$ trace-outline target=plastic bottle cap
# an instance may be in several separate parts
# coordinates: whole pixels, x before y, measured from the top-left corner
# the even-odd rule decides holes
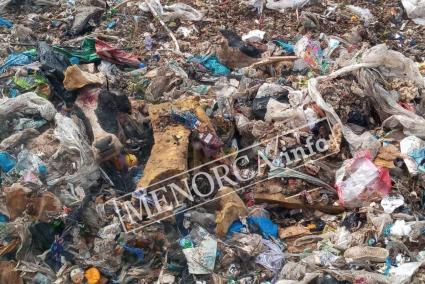
[[[100,278],[100,273],[98,269],[94,267],[90,268],[91,269],[86,270],[85,275],[88,284],[97,284],[99,282]]]
[[[84,271],[80,268],[74,268],[70,273],[70,277],[72,282],[76,284],[78,284],[83,283],[84,277]]]
[[[45,165],[39,165],[38,170],[40,174],[45,174],[47,173],[47,169]]]
[[[127,166],[129,167],[133,167],[138,165],[137,164],[138,161],[136,156],[132,154],[127,154],[125,157],[125,161]]]
[[[73,65],[77,65],[80,64],[80,59],[77,57],[71,57],[70,59],[70,63]]]

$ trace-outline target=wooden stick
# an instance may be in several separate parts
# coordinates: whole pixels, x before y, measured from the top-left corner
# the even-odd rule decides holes
[[[28,43],[10,43],[10,45],[15,46],[36,46],[35,42],[34,44]]]
[[[9,74],[0,76],[0,80],[8,78],[14,76],[14,73]]]
[[[112,9],[117,9],[124,5],[124,4],[128,4],[127,3],[135,0],[126,0],[114,6]]]
[[[284,61],[294,61],[300,57],[294,56],[273,56],[271,57],[265,58],[260,61],[254,63],[249,67],[256,67],[273,63]]]
[[[175,45],[175,49],[176,53],[181,54],[180,48],[178,43],[177,40],[172,32],[166,25],[162,20],[159,15],[153,8],[147,0],[144,1],[150,10],[154,17],[158,19],[158,20],[170,36],[172,39]]]
[[[160,16],[153,8],[147,0],[144,1],[153,15],[160,23],[167,32],[172,39],[174,43],[175,47],[175,52],[180,55],[182,54],[177,40],[173,33],[167,26],[160,17]],[[125,4],[135,0],[126,0],[121,3],[120,3],[113,7],[115,9],[117,9]]]

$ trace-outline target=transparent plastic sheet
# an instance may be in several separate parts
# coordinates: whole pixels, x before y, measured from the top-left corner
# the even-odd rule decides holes
[[[195,21],[200,21],[203,17],[203,13],[186,4],[182,3],[175,3],[175,4],[164,6],[164,18],[167,20],[172,20],[177,18],[182,20]]]
[[[336,249],[343,250],[345,250],[352,246],[354,241],[350,231],[349,231],[344,227],[338,227],[336,231],[334,236],[333,243]]]
[[[4,10],[3,9],[12,1],[10,0],[0,0],[0,12]]]
[[[404,7],[409,18],[413,19],[413,20],[416,24],[425,25],[425,0],[402,0],[403,7]]]
[[[76,159],[76,172],[69,175],[62,175],[58,176],[58,173],[51,173],[48,177],[48,184],[51,185],[57,184],[58,182],[65,181],[72,184],[78,184],[84,188],[92,185],[96,182],[100,175],[99,168],[95,161],[91,148],[86,139],[85,135],[73,120],[58,113],[55,117],[56,127],[54,131],[55,135],[60,142],[60,145],[58,150],[49,161],[48,165],[53,166],[57,163],[61,163],[60,159],[62,155],[68,154],[73,155],[78,155],[79,159]]]
[[[402,126],[405,134],[425,138],[425,119],[403,108],[395,102],[389,94],[378,82],[381,76],[402,78],[411,80],[420,88],[424,87],[424,80],[420,73],[416,64],[411,60],[399,52],[389,50],[385,44],[380,44],[369,49],[364,52],[360,63],[347,66],[333,72],[329,75],[315,78],[311,78],[308,82],[308,93],[312,98],[325,112],[329,120],[332,125],[340,124],[343,135],[349,144],[352,152],[353,153],[360,149],[365,149],[376,150],[375,144],[376,140],[368,131],[360,135],[355,134],[349,127],[343,124],[333,108],[325,102],[319,91],[319,81],[330,80],[354,72],[358,78],[360,84],[366,95],[370,97],[376,102],[375,106],[384,121],[383,127],[393,128],[399,125]],[[372,68],[375,72],[371,72]]]
[[[23,149],[18,155],[17,157],[16,170],[20,172],[24,172],[28,171],[33,172],[37,174],[41,174],[44,168],[44,164],[42,160],[35,154],[26,149]]]
[[[214,265],[216,257],[217,251],[217,241],[203,228],[199,226],[195,226],[190,232],[189,236],[195,245],[194,247],[182,249],[188,263],[188,269],[191,274],[210,274],[214,269]]]
[[[147,1],[154,10],[155,10],[158,15],[163,15],[164,12],[163,7],[160,2],[159,0],[146,0],[140,2],[138,8],[145,12],[150,12],[150,9],[146,3]]]
[[[233,106],[237,92],[237,86],[232,85],[232,83],[225,77],[221,77],[212,88],[216,95],[216,98],[219,110],[225,117],[232,117],[233,107]]]
[[[52,281],[57,278],[56,277],[55,273],[48,265],[43,262],[40,263],[36,261],[30,261],[20,260],[18,265],[16,267],[16,271],[18,271],[24,273],[36,273],[38,272],[43,274],[47,277]]]
[[[335,193],[335,189],[331,186],[322,180],[307,174],[297,171],[293,169],[279,167],[275,167],[275,168],[270,170],[269,175],[269,177],[290,178],[297,178],[305,180],[310,183],[313,184],[320,186],[327,189],[332,193]]]
[[[388,49],[388,47],[384,44],[379,44],[367,50],[363,53],[361,61],[364,63],[373,63],[379,66],[377,69],[383,76],[388,77],[395,77],[407,79],[414,81],[419,87],[424,87],[425,83],[415,62],[403,55],[402,53]]]
[[[353,159],[346,160],[341,168],[336,171],[335,184],[336,185],[340,204],[346,207],[362,207],[362,201],[372,201],[372,199],[383,197],[389,193],[391,189],[391,178],[388,169],[377,167],[372,163],[370,151],[361,151],[356,153]]]
[[[424,263],[418,262],[410,262],[408,263],[404,263],[395,268],[391,269],[390,274],[391,279],[391,283],[396,284],[404,284],[411,283],[411,279],[412,277],[423,264]]]
[[[0,151],[4,150],[8,150],[10,148],[14,147],[23,141],[24,141],[37,136],[40,134],[36,129],[30,128],[28,128],[17,132],[2,140],[0,144]]]
[[[328,273],[338,279],[352,279],[352,283],[366,283],[383,284],[387,284],[394,283],[386,276],[382,274],[375,272],[371,272],[364,270],[345,270],[337,269],[339,270],[331,269],[324,269],[323,271]]]
[[[8,118],[17,114],[28,115],[32,115],[39,114],[48,121],[52,121],[55,117],[56,111],[52,103],[44,98],[40,97],[35,93],[29,92],[12,99],[8,98],[0,99],[0,122]]]
[[[383,127],[387,127],[393,129],[399,126],[402,126],[405,134],[410,135],[414,135],[421,138],[425,138],[425,119],[417,114],[407,110],[398,104],[389,93],[379,82],[379,78],[380,74],[387,78],[393,77],[411,80],[415,83],[418,88],[423,88],[425,84],[424,80],[416,64],[410,59],[398,52],[390,50],[383,44],[370,48],[363,55],[362,60],[367,63],[377,63],[380,65],[376,69],[378,73],[371,70],[365,69],[358,70],[357,75],[358,80],[365,91],[365,94],[370,97],[376,102],[375,106],[383,122]]]
[[[107,61],[102,60],[99,66],[98,65],[98,70],[110,81],[113,83],[115,83],[117,79],[117,75],[118,75],[120,71],[117,67],[117,66]]]
[[[383,127],[386,128],[394,129],[399,128],[403,128],[406,135],[412,135],[425,139],[425,123],[424,119],[418,116],[417,117],[419,118],[415,118],[404,115],[392,115],[383,122]]]
[[[362,19],[365,23],[367,25],[374,20],[374,17],[370,10],[366,8],[362,8],[357,6],[351,5],[347,5],[346,7],[353,13],[355,14]]]
[[[160,16],[166,21],[170,21],[176,19],[186,20],[191,21],[199,21],[204,17],[203,13],[186,4],[182,3],[176,3],[171,5],[163,6],[162,5],[159,0],[146,0],[139,4],[139,8],[143,11],[148,12],[150,11],[147,4],[144,2],[148,1],[150,5],[157,13]]]
[[[306,273],[306,266],[299,263],[290,261],[286,263],[282,269],[279,274],[279,279],[296,280],[301,280],[304,276]]]
[[[283,267],[284,261],[284,255],[280,246],[273,242],[272,241],[263,239],[262,242],[265,247],[269,248],[265,251],[261,253],[256,257],[255,262],[261,265],[277,274],[281,269]]]

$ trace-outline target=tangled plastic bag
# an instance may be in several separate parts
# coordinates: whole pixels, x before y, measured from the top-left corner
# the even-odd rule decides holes
[[[326,103],[319,91],[319,83],[325,80],[331,80],[351,73],[355,75],[359,84],[365,92],[365,95],[373,101],[378,114],[383,122],[382,124],[383,128],[392,129],[398,128],[403,129],[404,134],[416,136],[425,140],[425,119],[421,116],[413,112],[407,110],[400,106],[380,82],[380,78],[400,78],[413,81],[418,88],[424,88],[424,81],[418,67],[413,60],[404,56],[402,53],[391,50],[384,44],[380,44],[364,51],[359,64],[354,57],[352,62],[346,66],[325,76],[308,79],[308,92],[311,97],[320,107],[326,114],[332,125],[337,124],[341,125],[342,134],[350,146],[351,154],[360,149],[376,149],[380,147],[373,135],[369,132],[365,132],[360,135],[355,134],[348,126],[343,125],[338,115],[332,107]]]
[[[55,117],[56,127],[54,131],[55,135],[60,142],[59,148],[50,160],[49,163],[49,167],[53,167],[57,170],[52,173],[48,176],[48,185],[54,185],[62,181],[73,184],[79,185],[83,187],[88,187],[94,184],[100,175],[99,168],[95,162],[93,154],[90,147],[87,142],[85,134],[72,119],[64,116],[58,113]],[[72,156],[75,164],[76,171],[72,173],[68,172],[64,174],[61,173],[60,169],[66,167],[62,164],[67,162],[68,155]]]
[[[406,11],[408,17],[412,19],[417,24],[421,25],[425,25],[425,0],[403,0],[401,1],[403,5],[403,6]]]
[[[31,49],[31,50],[20,52],[13,53],[8,56],[0,67],[0,74],[5,72],[6,71],[11,67],[16,66],[20,66],[29,64],[33,61],[33,57],[37,54],[35,49]]]
[[[5,123],[4,120],[19,116],[25,116],[40,115],[44,120],[50,121],[54,119],[56,112],[53,104],[49,101],[44,98],[40,97],[34,92],[29,92],[12,99],[6,98],[0,100],[0,123]]]
[[[340,204],[346,207],[362,207],[362,201],[373,201],[378,200],[389,193],[391,188],[391,180],[388,169],[375,166],[372,161],[371,154],[367,149],[366,151],[360,151],[355,154],[353,159],[346,160],[341,168],[336,171],[336,186]]]

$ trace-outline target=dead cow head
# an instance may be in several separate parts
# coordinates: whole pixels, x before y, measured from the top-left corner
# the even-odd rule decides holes
[[[73,109],[75,114],[83,121],[97,161],[104,161],[118,154],[122,148],[121,142],[124,138],[123,132],[119,122],[119,117],[125,113],[130,113],[131,106],[127,96],[114,93],[104,89],[93,87],[84,87],[81,91],[76,101]]]

